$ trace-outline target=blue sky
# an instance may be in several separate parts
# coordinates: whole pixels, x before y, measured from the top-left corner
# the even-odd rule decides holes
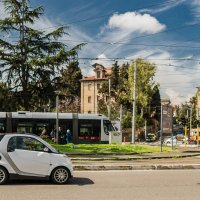
[[[195,95],[197,86],[200,86],[200,36],[200,0],[103,0],[39,0],[41,1],[30,0],[32,6],[44,5],[45,14],[35,25],[36,28],[47,30],[52,30],[52,27],[65,24],[69,26],[69,35],[61,39],[68,44],[69,48],[82,42],[88,42],[79,53],[79,58],[99,58],[99,60],[88,60],[80,59],[80,65],[84,75],[92,75],[92,65],[95,61],[109,67],[116,61],[109,58],[126,58],[117,61],[120,65],[124,62],[140,57],[155,63],[157,66],[157,71],[155,79],[160,85],[161,98],[170,98],[173,103],[179,103],[188,101],[190,97]],[[1,3],[0,5],[0,11],[4,10]],[[3,11],[0,15],[3,16]]]

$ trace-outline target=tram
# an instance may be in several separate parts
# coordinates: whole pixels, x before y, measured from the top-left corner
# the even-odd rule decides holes
[[[58,113],[46,112],[34,112],[23,111],[19,112],[0,112],[0,132],[8,133],[12,132],[25,133],[32,133],[38,135],[40,135],[43,129],[45,128],[49,138],[51,131],[56,131],[56,120],[58,120],[59,132],[60,130],[59,136],[62,137],[66,132],[68,128],[72,132],[72,142],[76,143],[83,142],[90,143],[109,142],[109,131],[114,131],[112,124],[108,118],[103,115],[99,114],[90,114],[68,113]]]

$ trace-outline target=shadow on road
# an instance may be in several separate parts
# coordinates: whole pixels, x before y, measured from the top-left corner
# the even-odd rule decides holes
[[[72,185],[80,185],[78,186],[89,185],[94,184],[94,183],[91,179],[87,178],[79,177],[75,177],[69,181],[69,184]]]
[[[42,180],[12,180],[8,182],[7,186],[26,185],[56,185],[50,181]],[[91,179],[87,178],[79,177],[74,177],[73,179],[69,180],[70,181],[66,184],[63,185],[77,185],[81,186],[86,185],[94,184],[94,183]],[[57,185],[59,185],[58,183]]]

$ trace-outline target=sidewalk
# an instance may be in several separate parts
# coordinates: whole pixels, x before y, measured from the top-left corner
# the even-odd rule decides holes
[[[147,153],[140,154],[124,155],[116,155],[112,154],[106,155],[95,155],[77,154],[69,155],[72,161],[75,170],[132,170],[148,170],[181,169],[200,169],[200,149],[188,148],[186,151],[174,152]]]

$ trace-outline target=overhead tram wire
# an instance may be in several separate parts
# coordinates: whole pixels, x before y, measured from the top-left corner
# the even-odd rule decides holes
[[[174,48],[186,48],[199,49],[200,47],[200,46],[193,46],[179,45],[173,44],[169,45],[165,44],[143,44],[137,43],[133,44],[120,42],[116,43],[107,42],[103,41],[100,42],[96,41],[97,42],[93,41],[95,42],[91,41],[84,41],[68,40],[59,40],[59,42],[69,41],[70,42],[82,43],[93,44],[122,44],[126,46],[144,46],[149,47],[147,46],[152,47],[159,47]],[[186,42],[188,42],[187,40]]]
[[[115,57],[111,58],[94,58],[90,57],[92,58],[86,57],[79,57],[78,60],[92,60],[90,61],[94,60],[93,61],[97,60],[108,61],[114,61],[118,60],[129,61],[133,61],[135,58],[116,57],[114,58]],[[144,59],[147,61],[159,61],[157,60],[164,61],[195,61],[200,62],[200,59],[188,58],[142,58]],[[143,57],[139,57],[141,58]]]

